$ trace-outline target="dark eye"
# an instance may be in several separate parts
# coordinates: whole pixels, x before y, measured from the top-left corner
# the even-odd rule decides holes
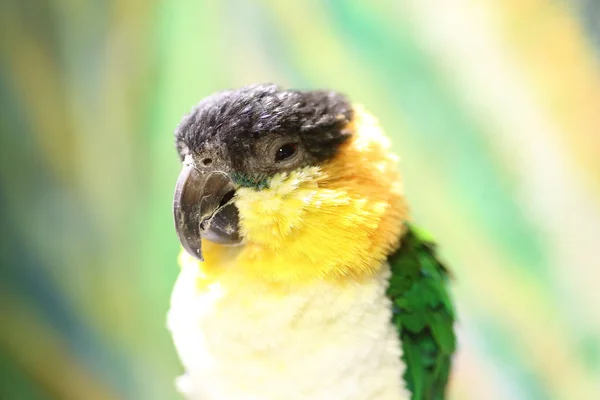
[[[275,161],[277,162],[282,161],[291,157],[296,153],[298,144],[293,143],[289,143],[280,147],[275,154]]]

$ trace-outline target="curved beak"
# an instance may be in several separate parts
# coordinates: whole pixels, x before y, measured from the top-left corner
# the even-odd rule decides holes
[[[181,244],[188,253],[203,261],[201,238],[214,242],[227,245],[235,245],[241,242],[239,231],[239,216],[237,208],[233,202],[235,188],[232,181],[226,173],[219,171],[215,171],[202,174],[192,166],[184,166],[177,181],[173,204],[173,210],[176,230]]]

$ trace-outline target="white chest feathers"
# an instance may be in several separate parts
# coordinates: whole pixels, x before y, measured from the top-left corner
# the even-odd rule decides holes
[[[322,282],[284,296],[241,285],[230,289],[216,283],[203,291],[197,288],[198,269],[192,266],[183,268],[174,289],[167,324],[187,373],[177,381],[178,389],[190,400],[298,400],[302,399],[321,400],[398,400],[410,398],[403,385],[402,375],[404,371],[398,335],[391,323],[391,306],[385,294],[390,269],[386,265],[381,274],[368,282],[340,287]]]

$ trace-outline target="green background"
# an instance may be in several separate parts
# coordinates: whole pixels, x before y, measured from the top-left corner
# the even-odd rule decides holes
[[[442,255],[454,273],[453,293],[458,305],[460,346],[450,389],[452,399],[600,399],[600,215],[600,124],[599,11],[598,2],[541,0],[490,2],[472,0],[426,1],[262,1],[240,0],[213,1],[3,0],[0,13],[0,399],[178,399],[172,380],[182,372],[165,326],[170,292],[178,271],[176,259],[179,248],[171,217],[172,192],[180,168],[171,135],[180,119],[200,99],[217,90],[255,82],[273,82],[293,88],[332,88],[343,92],[377,116],[402,158],[402,169],[414,219],[437,237]]]

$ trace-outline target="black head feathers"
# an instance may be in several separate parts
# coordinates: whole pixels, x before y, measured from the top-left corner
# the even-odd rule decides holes
[[[291,141],[302,147],[303,155],[303,164],[316,164],[332,157],[341,143],[345,141],[351,133],[347,127],[353,116],[352,107],[344,95],[331,91],[308,91],[284,90],[272,84],[246,86],[235,90],[228,90],[214,94],[202,100],[182,121],[175,132],[177,148],[182,159],[187,153],[198,154],[209,151],[212,155],[227,161],[226,163],[239,172],[248,167],[248,158],[264,157],[270,158],[268,141],[280,142]]]

